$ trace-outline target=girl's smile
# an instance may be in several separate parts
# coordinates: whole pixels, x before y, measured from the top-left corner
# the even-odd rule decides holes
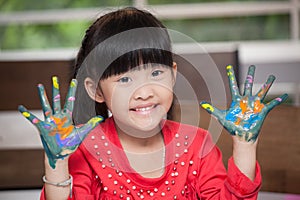
[[[146,104],[142,104],[137,106],[130,109],[131,112],[142,115],[147,115],[151,113],[157,106],[157,104],[152,103],[148,103]]]

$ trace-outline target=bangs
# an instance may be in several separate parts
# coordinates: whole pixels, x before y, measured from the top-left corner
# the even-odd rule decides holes
[[[139,66],[140,66],[144,68],[154,66],[150,64],[158,64],[164,67],[172,67],[173,65],[173,57],[172,52],[160,49],[148,48],[143,48],[145,49],[141,49],[129,52],[121,56],[112,62],[107,68],[102,75],[100,80],[102,80],[106,79],[111,76],[115,75],[119,75]]]
[[[164,66],[172,67],[173,63],[173,56],[172,56],[170,40],[167,30],[163,28],[151,27],[144,27],[142,28],[137,28],[122,32],[110,38],[110,42],[104,45],[104,54],[102,51],[102,55],[105,55],[106,59],[113,61],[111,62],[107,62],[107,67],[102,74],[100,80],[105,79],[109,77],[114,75],[118,75],[126,72],[138,66],[144,65],[144,67],[152,65],[148,64],[160,64]]]

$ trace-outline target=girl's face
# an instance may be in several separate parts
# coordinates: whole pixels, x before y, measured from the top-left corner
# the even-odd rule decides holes
[[[171,106],[173,99],[173,86],[174,86],[177,69],[175,62],[173,68],[165,67],[158,65],[149,66],[145,68],[142,66],[137,67],[123,74],[111,76],[109,78],[100,81],[101,91],[103,99],[107,105],[113,116],[118,128],[120,128],[125,132],[135,132],[132,130],[146,131],[144,132],[151,131],[158,128],[161,121],[166,115]]]

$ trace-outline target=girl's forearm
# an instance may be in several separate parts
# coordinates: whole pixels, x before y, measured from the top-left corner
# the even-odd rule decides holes
[[[233,158],[235,165],[239,168],[242,173],[246,175],[249,179],[253,181],[255,179],[256,163],[256,161],[257,141],[253,142],[246,142],[241,140],[237,137],[233,136]]]
[[[47,181],[54,183],[60,183],[70,179],[70,177],[68,167],[68,157],[62,160],[57,160],[56,166],[54,170],[51,166],[50,167],[46,154],[45,156],[45,177]],[[49,184],[45,183],[45,196],[47,200],[67,200],[70,194],[70,185],[62,187],[56,186]]]

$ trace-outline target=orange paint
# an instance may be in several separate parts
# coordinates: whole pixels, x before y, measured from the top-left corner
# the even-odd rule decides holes
[[[73,130],[74,127],[70,125],[71,126],[66,127],[63,127],[67,120],[67,117],[62,118],[62,119],[54,117],[52,117],[52,118],[57,126],[58,127],[49,134],[49,135],[53,136],[58,133],[59,134],[60,134],[61,139],[65,139],[66,137],[70,135]]]
[[[243,115],[247,110],[247,105],[248,101],[246,99],[242,99],[240,102],[240,107]]]
[[[242,99],[240,102],[240,106],[242,114],[246,114],[245,113],[248,109],[248,103],[247,99]],[[236,120],[235,124],[238,125],[241,123],[241,118],[237,118],[237,122]]]
[[[264,96],[262,95],[265,94],[265,92],[269,89],[271,85],[269,84],[265,84],[267,85],[264,85],[260,92],[256,95],[259,97],[260,97]]]
[[[256,100],[254,103],[254,111],[253,109],[254,113],[258,113],[261,112],[264,107],[264,104],[261,103],[260,100]]]
[[[237,118],[237,121],[234,123],[237,125],[239,125],[241,121],[241,118]]]

